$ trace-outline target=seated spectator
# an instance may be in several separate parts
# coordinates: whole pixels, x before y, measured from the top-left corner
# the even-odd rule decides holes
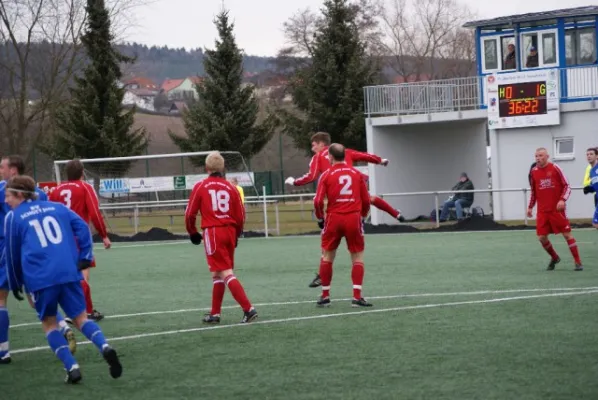
[[[448,218],[450,209],[454,207],[455,208],[458,220],[462,220],[464,218],[463,213],[463,208],[471,207],[474,200],[474,193],[456,193],[444,202],[442,211],[440,217],[440,222],[445,222]],[[459,182],[450,190],[456,191],[474,190],[473,183],[469,180],[468,176],[465,172],[461,174]]]
[[[537,50],[533,45],[530,49],[530,53],[527,58],[526,67],[531,68],[538,67],[539,63]]]
[[[508,53],[505,58],[504,63],[504,70],[515,69],[516,69],[516,60],[515,47],[513,44],[509,44],[508,47]]]

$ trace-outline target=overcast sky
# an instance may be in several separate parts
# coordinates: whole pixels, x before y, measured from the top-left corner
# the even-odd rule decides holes
[[[130,28],[126,33],[125,40],[150,45],[191,48],[202,47],[212,48],[216,32],[212,21],[222,6],[223,0],[149,0],[150,4],[139,7],[135,14],[136,26]],[[295,11],[308,7],[316,10],[321,7],[323,0],[224,0],[224,4],[228,8],[235,23],[235,31],[238,44],[248,54],[266,56],[273,56],[284,43],[282,25]],[[482,19],[516,14],[590,5],[597,5],[595,0],[460,0],[467,5]]]

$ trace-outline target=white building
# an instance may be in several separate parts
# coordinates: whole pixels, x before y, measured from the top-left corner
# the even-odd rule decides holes
[[[365,88],[366,118],[368,150],[391,160],[391,164],[386,168],[370,166],[370,189],[377,194],[449,190],[456,182],[461,172],[467,172],[478,190],[488,187],[487,171],[486,134],[490,137],[492,189],[528,189],[528,173],[537,147],[547,147],[553,159],[564,171],[573,187],[580,188],[587,163],[585,159],[586,148],[598,146],[598,73],[597,48],[598,7],[591,6],[550,12],[510,16],[468,23],[464,26],[476,29],[477,66],[478,76],[445,80],[370,87]],[[530,193],[521,190],[506,193],[492,192],[493,213],[496,220],[523,220]],[[434,196],[386,197],[408,217],[427,215],[434,209]],[[575,189],[567,205],[570,218],[590,218],[594,210],[593,201]],[[474,203],[489,211],[490,195],[476,193]],[[372,214],[372,223],[392,223],[375,209]],[[439,195],[440,203],[449,195]]]

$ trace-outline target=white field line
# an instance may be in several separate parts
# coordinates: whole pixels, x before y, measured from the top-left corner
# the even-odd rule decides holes
[[[361,315],[368,314],[393,312],[446,307],[451,307],[467,305],[497,303],[511,301],[534,299],[552,297],[557,297],[572,296],[598,293],[598,290],[587,290],[589,291],[554,293],[513,297],[466,301],[418,305],[366,310],[331,314],[324,314],[300,317],[296,317],[258,321],[248,324],[238,324],[220,325],[187,329],[155,332],[133,335],[109,338],[109,342],[132,340],[151,337],[172,335],[213,330],[244,327],[254,325],[265,325],[304,321]],[[14,354],[33,352],[47,350],[48,346],[39,346],[28,348],[18,349],[10,352]],[[92,343],[90,341],[78,342],[78,345],[87,345]]]
[[[436,297],[457,296],[465,296],[495,294],[525,293],[536,292],[556,292],[587,291],[598,290],[598,287],[579,287],[577,288],[543,288],[521,289],[495,290],[488,290],[461,292],[425,293],[406,294],[379,296],[368,297],[368,300],[379,300],[405,298]],[[209,308],[196,308],[172,310],[156,311],[144,312],[106,316],[105,319],[112,319],[129,318],[143,316],[169,314],[175,314],[191,312],[209,311]],[[256,308],[261,307],[311,304],[316,303],[314,299],[310,300],[306,300],[282,302],[261,303],[253,304]],[[40,321],[34,322],[11,325],[10,329],[33,326],[40,326]],[[239,305],[232,305],[230,306],[223,306],[222,309],[237,309]],[[352,298],[346,298],[342,299],[334,299],[335,302],[344,302],[352,300]]]

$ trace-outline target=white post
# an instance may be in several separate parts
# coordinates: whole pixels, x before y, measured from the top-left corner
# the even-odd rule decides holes
[[[527,208],[528,207],[527,198],[527,188],[523,188],[524,209],[524,223],[527,227],[528,223]]]
[[[55,177],[55,181],[56,179],[57,184],[61,184],[60,169],[59,165],[56,163],[54,163]]]
[[[280,226],[279,213],[278,200],[275,204],[275,210],[276,226],[277,236],[280,236]]]
[[[440,227],[439,214],[439,198],[438,193],[435,193],[435,205],[436,223],[436,227],[438,228]]]
[[[265,185],[262,187],[263,193],[262,191],[263,203],[264,225],[265,231],[265,237],[267,238],[269,237],[268,226],[267,206],[266,189]]]
[[[139,206],[137,205],[135,205],[134,210],[134,230],[135,234],[137,234],[139,229]]]

